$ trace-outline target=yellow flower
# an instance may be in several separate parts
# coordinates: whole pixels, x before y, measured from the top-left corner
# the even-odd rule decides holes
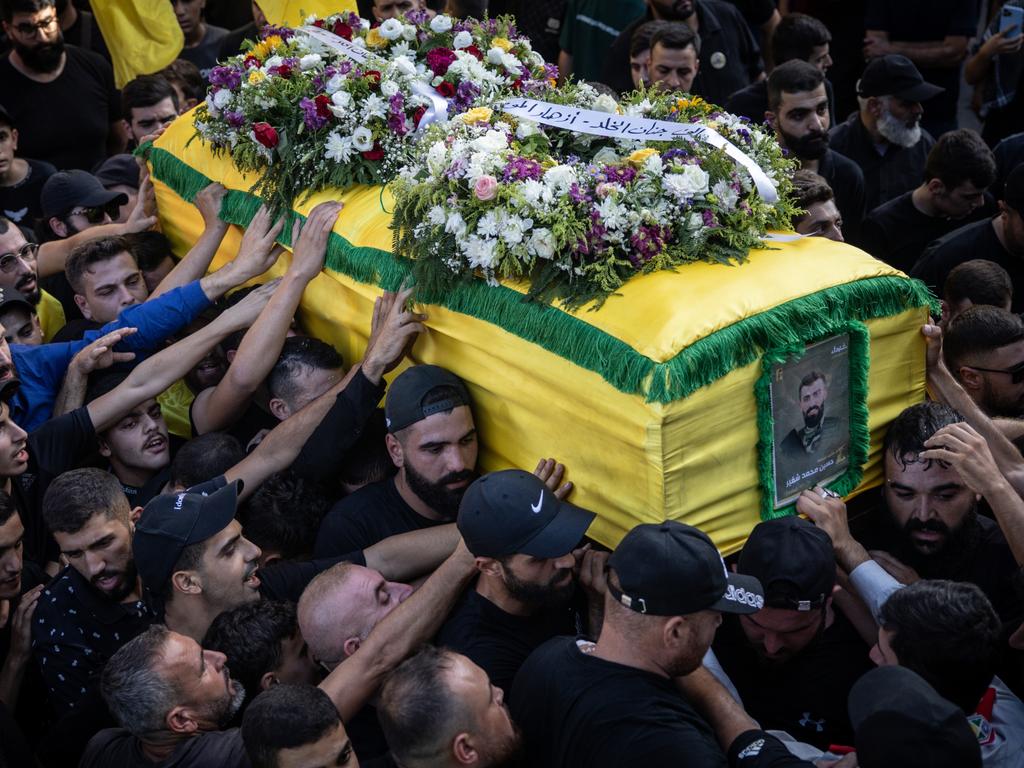
[[[278,35],[272,35],[254,46],[251,50],[251,54],[262,60],[266,58],[268,54],[278,46],[282,44],[282,38]]]
[[[652,148],[647,148],[635,151],[626,159],[629,163],[637,166],[642,165],[650,156],[658,154],[656,150]]]
[[[258,69],[254,69],[249,73],[248,80],[249,84],[254,85],[264,80],[266,76],[262,70]]]
[[[508,39],[500,37],[496,37],[491,41],[491,45],[504,51],[509,52],[513,48],[513,44]]]
[[[379,28],[371,28],[364,39],[368,48],[381,48],[386,47],[388,43],[386,38],[380,33]]]
[[[465,112],[461,117],[462,121],[468,125],[476,123],[485,123],[489,122],[492,116],[492,109],[485,107],[478,107]]]

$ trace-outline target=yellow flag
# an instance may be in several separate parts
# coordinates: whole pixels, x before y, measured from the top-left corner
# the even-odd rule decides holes
[[[357,12],[357,6],[355,0],[257,0],[258,4],[266,17],[269,23],[280,26],[288,26],[292,27],[300,25],[306,16],[311,15],[323,16],[348,11]]]
[[[91,7],[111,55],[116,85],[119,89],[139,75],[154,73],[164,68],[177,58],[184,45],[183,35],[175,17],[171,3],[166,0],[92,0]]]

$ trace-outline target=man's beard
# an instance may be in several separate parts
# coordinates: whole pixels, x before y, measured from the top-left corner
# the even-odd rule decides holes
[[[539,608],[565,605],[570,600],[575,590],[571,569],[561,569],[556,572],[548,583],[542,585],[525,582],[517,578],[508,566],[503,565],[503,583],[510,596],[523,603]],[[567,574],[571,577],[565,580]]]
[[[520,768],[525,765],[522,734],[518,726],[513,723],[514,734],[499,745],[492,755],[487,755],[483,762],[491,768]]]
[[[65,50],[63,37],[61,33],[54,43],[41,43],[34,46],[27,46],[13,41],[15,50],[27,68],[39,73],[51,73],[59,68]]]
[[[1024,415],[1024,404],[1018,399],[1010,399],[998,396],[988,380],[984,378],[980,404],[987,415],[991,417],[1000,417],[1020,419]]]
[[[475,472],[471,470],[450,473],[442,477],[436,482],[432,482],[415,470],[407,461],[404,466],[406,482],[415,495],[445,520],[454,520],[457,516],[460,504],[468,485],[455,489],[449,489],[445,485],[465,480],[471,482],[476,476]]]
[[[963,565],[973,557],[979,533],[977,518],[977,502],[972,502],[971,509],[964,517],[960,525],[955,528],[949,528],[944,522],[937,520],[922,521],[912,518],[902,527],[901,550],[897,558],[915,570],[923,578],[943,578],[956,580]],[[910,535],[915,530],[933,531],[946,534],[945,538],[927,551],[922,550],[919,543],[915,542]]]
[[[824,418],[824,404],[821,406],[814,406],[803,413],[805,428],[810,429],[815,429],[820,425]]]
[[[41,299],[41,290],[37,275],[33,274],[27,274],[19,280],[15,287],[16,290],[22,293],[29,302],[34,305],[38,305]],[[30,292],[25,290],[23,286],[31,282],[35,282],[35,286]]]
[[[908,148],[917,144],[921,138],[921,128],[919,124],[909,127],[893,115],[887,106],[883,106],[883,111],[877,122],[877,131],[889,142],[897,146]]]
[[[670,21],[684,21],[692,16],[696,11],[697,0],[652,0],[652,5],[656,8],[662,19]]]
[[[822,131],[814,131],[801,137],[794,136],[784,131],[780,128],[779,132],[791,153],[801,160],[818,160],[822,158],[829,148],[829,138],[827,133]]]
[[[133,591],[136,585],[138,578],[137,570],[133,560],[130,559],[123,572],[111,571],[105,570],[92,578],[92,585],[110,600],[119,603]],[[101,578],[105,578],[111,576],[123,576],[122,581],[114,590],[108,591],[100,589],[96,584]]]
[[[240,711],[246,700],[246,689],[240,682],[229,677],[229,669],[225,666],[224,675],[230,686],[234,688],[234,693],[211,704],[205,715],[208,720],[217,724],[218,727],[223,728],[227,726],[235,715]]]

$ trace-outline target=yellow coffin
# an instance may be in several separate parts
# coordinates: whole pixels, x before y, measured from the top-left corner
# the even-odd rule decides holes
[[[759,470],[759,412],[754,387],[764,374],[765,351],[803,345],[843,331],[862,332],[864,343],[860,385],[863,464],[834,487],[853,493],[880,483],[880,444],[887,424],[904,408],[924,398],[924,346],[918,330],[928,317],[928,297],[922,286],[856,249],[816,237],[752,252],[743,266],[698,264],[633,279],[599,310],[574,313],[521,300],[525,285],[488,286],[481,282],[430,300],[428,332],[414,348],[414,361],[441,364],[463,377],[472,392],[482,444],[481,467],[486,470],[515,466],[532,469],[539,456],[554,456],[565,463],[577,488],[572,501],[599,513],[590,535],[612,547],[634,524],[675,518],[703,528],[725,552],[737,549],[762,513],[764,472]],[[385,288],[397,288],[409,266],[391,256],[390,196],[379,188],[360,188],[301,201],[294,210],[302,216],[321,200],[334,197],[346,202],[329,246],[328,269],[311,284],[302,302],[302,321],[308,331],[334,344],[348,361],[359,360],[365,346],[374,298]],[[238,174],[227,157],[214,157],[183,117],[158,140],[150,157],[163,227],[181,255],[200,233],[201,219],[188,200],[211,179],[231,189],[221,215],[244,227],[259,202],[247,193],[253,181]],[[217,257],[221,261],[235,252],[240,232],[233,228]]]

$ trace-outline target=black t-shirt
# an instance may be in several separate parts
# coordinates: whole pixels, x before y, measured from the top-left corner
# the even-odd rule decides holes
[[[76,168],[90,171],[106,157],[106,145],[110,124],[120,119],[120,97],[115,87],[111,65],[98,54],[68,45],[66,49],[66,61],[63,71],[55,80],[45,83],[36,82],[17,71],[6,56],[0,60],[0,101],[10,114],[19,132],[19,150],[22,155],[46,161],[62,170]],[[54,119],[61,114],[67,119]]]
[[[1006,180],[1011,171],[1024,161],[1024,133],[1018,133],[1002,139],[993,149],[997,168],[997,178],[995,184],[990,188],[990,192],[998,199],[1002,199]]]
[[[517,30],[528,37],[534,50],[541,54],[547,62],[557,62],[559,53],[559,37],[567,7],[567,0],[550,0],[540,3],[529,0],[490,0],[487,5],[489,17],[495,18],[501,15],[510,14],[515,17]]]
[[[930,245],[912,269],[910,275],[923,281],[937,294],[941,296],[946,279],[953,268],[967,261],[980,258],[995,262],[1008,271],[1013,287],[1011,310],[1016,313],[1024,312],[1024,260],[1007,252],[997,237],[991,220],[985,220],[963,226],[951,232]]]
[[[769,110],[767,90],[767,79],[755,82],[733,93],[724,106],[727,112],[740,116],[744,116],[759,125],[765,123],[765,112]],[[830,124],[836,124],[835,114],[834,94],[831,82],[826,79],[825,84],[829,106]]]
[[[11,186],[0,185],[0,214],[19,225],[31,228],[35,220],[42,216],[40,197],[42,187],[46,181],[57,170],[50,163],[28,159],[28,172],[24,179]]]
[[[647,671],[610,662],[582,652],[573,637],[557,637],[538,648],[521,667],[512,689],[510,706],[514,721],[523,729],[527,764],[535,768],[619,768],[623,766],[724,768],[727,762],[711,728],[668,679]]]
[[[165,485],[169,482],[171,473],[169,464],[154,475],[143,486],[133,486],[120,482],[121,486],[131,507],[144,507],[151,500],[160,494]],[[171,450],[172,457],[175,451]]]
[[[179,58],[190,62],[197,66],[204,77],[216,65],[222,40],[231,33],[227,29],[207,24],[205,34],[202,40],[197,46],[190,48],[183,48],[179,54]]]
[[[856,243],[860,240],[861,225],[865,212],[865,184],[864,175],[856,163],[839,153],[829,149],[820,161],[818,172],[829,184],[833,191],[837,208],[843,220],[843,233],[846,241]]]
[[[955,220],[925,215],[914,205],[911,190],[871,211],[862,227],[861,247],[875,257],[900,270],[909,273],[920,258],[928,245],[956,229],[990,215],[991,207],[984,206],[964,219]]]
[[[42,681],[37,666],[30,658],[26,666],[14,715],[21,729],[31,742],[37,741],[46,723],[49,712],[49,706]],[[44,584],[51,579],[39,566],[25,559],[23,566],[21,581],[21,595],[11,600],[7,622],[0,630],[0,666],[7,657],[10,650],[12,627],[15,613],[21,602],[21,596],[39,584]]]
[[[470,588],[459,601],[438,633],[435,639],[436,644],[450,648],[468,657],[488,674],[492,683],[508,693],[518,670],[526,659],[537,647],[556,636],[576,633],[578,629],[573,611],[567,606],[541,612],[532,616],[518,616],[508,613],[477,592],[475,588]]]
[[[204,732],[183,741],[170,757],[157,763],[152,762],[144,755],[137,738],[124,728],[113,728],[98,732],[89,743],[80,763],[79,768],[170,768],[249,768],[250,763],[246,754],[239,728],[234,728],[226,731]]]
[[[398,491],[394,477],[366,485],[335,504],[322,521],[314,549],[314,557],[330,557],[341,553],[362,550],[384,539],[397,534],[442,525],[450,521],[437,521],[421,516],[407,504]]]
[[[737,617],[725,615],[715,637],[713,649],[723,668],[737,688],[746,710],[764,729],[785,731],[799,741],[809,743],[824,750],[831,744],[853,744],[853,738],[847,710],[847,697],[854,682],[873,667],[868,655],[870,649],[843,614],[835,610],[833,623],[814,641],[793,658],[783,663],[769,663],[762,660],[748,641]]]

